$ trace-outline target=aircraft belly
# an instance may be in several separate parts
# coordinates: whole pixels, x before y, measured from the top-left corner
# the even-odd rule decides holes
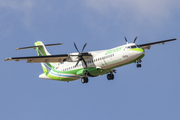
[[[89,73],[95,77],[96,76],[100,76],[105,74],[111,71],[110,69],[105,69],[107,70],[102,69],[100,70],[94,70]],[[91,77],[90,75],[89,77]]]
[[[106,66],[102,66],[102,69],[106,69],[111,68],[120,67],[124,65],[130,64],[137,60],[138,59],[142,59],[144,57],[144,53],[143,55],[135,56],[129,56],[127,57],[114,60],[114,63],[112,60],[110,64],[106,64]]]

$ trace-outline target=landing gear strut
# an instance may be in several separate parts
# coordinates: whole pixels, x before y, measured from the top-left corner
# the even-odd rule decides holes
[[[141,60],[137,60],[137,64],[136,67],[139,68],[141,67],[141,64],[139,63],[143,62]]]
[[[83,77],[82,76],[81,81],[83,84],[85,83],[88,83],[88,77]]]

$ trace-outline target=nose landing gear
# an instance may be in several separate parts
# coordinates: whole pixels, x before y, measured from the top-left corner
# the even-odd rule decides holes
[[[141,64],[139,64],[143,61],[141,60],[137,60],[137,64],[136,67],[139,68],[141,67]]]
[[[137,63],[136,67],[138,68],[142,67],[140,66],[142,65]]]

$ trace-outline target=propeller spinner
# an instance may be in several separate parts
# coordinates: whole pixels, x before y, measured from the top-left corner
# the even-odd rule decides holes
[[[76,67],[80,61],[83,61],[87,69],[87,64],[83,57],[84,56],[91,56],[91,54],[85,53],[83,53],[85,46],[86,48],[87,43],[84,45],[82,50],[81,53],[79,51],[75,43],[74,44],[74,45],[79,54],[77,55],[70,55],[73,56],[77,56],[78,58],[78,60],[75,66]]]

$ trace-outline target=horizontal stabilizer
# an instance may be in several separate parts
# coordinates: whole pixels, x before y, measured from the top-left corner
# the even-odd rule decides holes
[[[38,47],[42,47],[42,45],[38,45],[40,46],[32,46],[26,47],[18,48],[15,50],[27,49],[34,48],[34,49]],[[64,43],[57,43],[55,44],[47,44],[45,45],[46,47],[51,46],[62,45]]]

